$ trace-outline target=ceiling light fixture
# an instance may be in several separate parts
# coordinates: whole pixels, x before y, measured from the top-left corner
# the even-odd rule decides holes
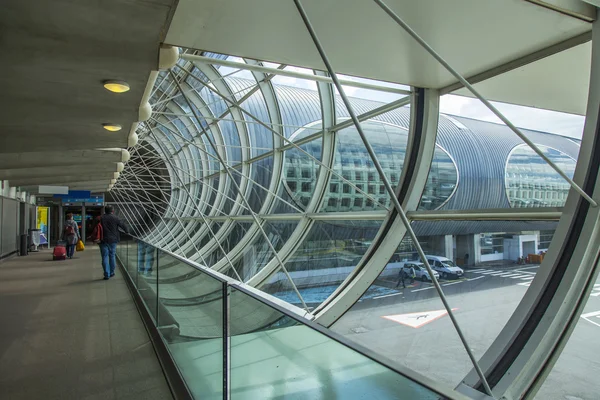
[[[102,125],[104,129],[105,129],[112,132],[118,131],[122,129],[122,126],[117,124],[109,123],[103,123]]]
[[[103,82],[103,86],[108,90],[115,93],[122,93],[126,92],[130,90],[130,87],[128,83],[124,81],[114,80],[107,80]]]

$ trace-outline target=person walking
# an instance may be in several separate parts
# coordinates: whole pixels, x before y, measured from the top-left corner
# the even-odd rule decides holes
[[[405,283],[406,273],[404,269],[405,268],[401,268],[399,274],[399,279],[395,287],[397,288],[400,284],[401,283],[403,288],[407,288],[406,287]]]
[[[79,229],[77,223],[73,219],[73,213],[69,213],[66,215],[67,219],[64,224],[63,232],[62,236],[62,240],[66,242],[66,254],[69,259],[72,259],[75,249],[76,244],[77,244],[81,237],[80,236]]]
[[[102,226],[103,237],[100,243],[100,248],[102,259],[102,264],[104,276],[104,280],[107,280],[115,275],[116,259],[116,249],[117,245],[120,240],[119,228],[126,232],[128,232],[123,222],[118,217],[114,215],[114,208],[111,206],[105,206],[105,214],[101,216],[100,222]]]
[[[410,265],[408,270],[408,274],[410,278],[410,282],[412,285],[415,281],[416,276],[416,272],[413,265]]]

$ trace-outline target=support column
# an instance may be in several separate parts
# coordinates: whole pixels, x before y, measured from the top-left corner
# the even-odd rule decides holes
[[[62,204],[58,206],[58,226],[56,230],[58,233],[56,240],[61,240],[63,225],[64,227],[64,213]],[[50,248],[50,243],[49,246]]]
[[[456,260],[462,260],[462,266],[471,267],[476,265],[481,262],[481,252],[479,240],[479,235],[470,234],[466,235],[456,235]]]
[[[81,240],[85,243],[86,233],[86,209],[85,205],[82,205],[82,212],[81,210],[82,215],[81,232],[80,231],[81,236]]]
[[[436,255],[443,256],[451,260],[454,260],[453,237],[452,235],[437,235],[435,236],[431,236],[428,238],[428,242],[431,254]]]

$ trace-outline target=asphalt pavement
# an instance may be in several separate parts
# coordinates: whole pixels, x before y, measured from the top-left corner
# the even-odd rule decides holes
[[[472,367],[467,355],[435,289],[431,283],[417,281],[404,288],[395,288],[396,281],[389,280],[376,282],[387,290],[378,290],[376,296],[365,296],[343,317],[331,329],[393,361],[455,387]],[[453,280],[439,280],[445,295],[475,357],[481,357],[500,332],[512,314],[534,278],[539,265],[514,265],[483,267],[467,270],[462,278]],[[600,391],[597,378],[600,374],[600,280],[591,295],[581,319],[561,357],[536,398],[551,400],[579,400],[598,399]]]

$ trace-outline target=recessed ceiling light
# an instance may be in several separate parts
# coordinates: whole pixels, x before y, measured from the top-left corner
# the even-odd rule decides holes
[[[112,80],[108,80],[103,82],[103,86],[108,90],[112,92],[119,93],[121,93],[126,92],[130,90],[130,87],[128,83],[124,81]]]
[[[102,125],[104,128],[105,129],[109,131],[118,131],[122,129],[121,125],[110,123],[103,123]]]

